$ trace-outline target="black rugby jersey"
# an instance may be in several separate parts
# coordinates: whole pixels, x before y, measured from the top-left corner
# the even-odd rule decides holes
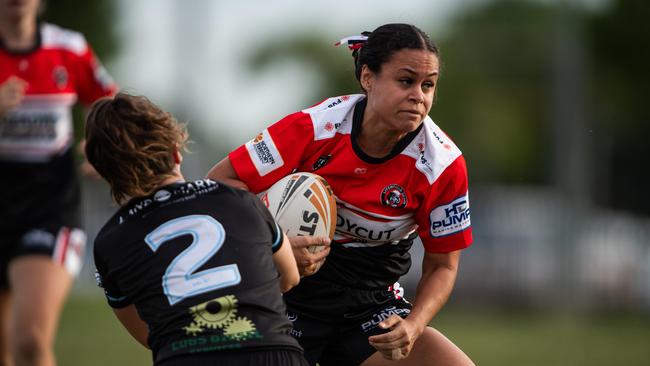
[[[258,198],[251,194],[205,178],[192,182],[181,182],[160,188],[151,196],[132,200],[121,208],[100,231],[95,241],[94,255],[98,282],[104,289],[110,306],[118,308],[134,303],[140,316],[149,326],[149,345],[153,352],[155,362],[185,354],[257,347],[279,347],[300,349],[297,343],[289,334],[291,328],[279,286],[278,273],[272,258],[272,250],[278,250],[284,236],[270,214]]]

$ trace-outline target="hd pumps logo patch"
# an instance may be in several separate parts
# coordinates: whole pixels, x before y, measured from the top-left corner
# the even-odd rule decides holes
[[[469,205],[468,194],[464,195],[447,204],[439,206],[433,209],[430,214],[430,233],[432,237],[440,237],[452,234],[464,230],[470,226],[470,209]]]

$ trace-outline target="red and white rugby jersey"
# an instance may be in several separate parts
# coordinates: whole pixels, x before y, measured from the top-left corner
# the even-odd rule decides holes
[[[365,95],[351,95],[330,98],[319,104],[286,117],[266,129],[256,137],[230,153],[229,158],[238,176],[256,193],[265,190],[278,180],[294,171],[314,172],[327,180],[336,195],[338,209],[336,242],[347,248],[372,247],[387,244],[395,245],[417,232],[428,252],[448,252],[467,247],[472,241],[466,165],[460,150],[428,116],[420,128],[398,144],[395,152],[383,160],[367,156],[358,148],[352,136],[360,127],[358,111],[362,117]]]
[[[82,34],[42,22],[39,26],[39,42],[35,48],[26,52],[11,52],[0,45],[0,83],[4,83],[10,76],[17,76],[27,82],[26,95],[20,106],[8,113],[4,122],[0,124],[0,161],[45,162],[67,150],[73,142],[73,129],[71,107],[79,100],[87,106],[100,97],[110,95],[116,92],[117,86],[99,62]]]

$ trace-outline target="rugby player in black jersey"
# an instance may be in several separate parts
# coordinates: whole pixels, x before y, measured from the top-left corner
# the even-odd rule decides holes
[[[282,293],[299,283],[299,274],[289,243],[264,205],[254,194],[209,179],[185,181],[180,171],[181,155],[187,136],[184,126],[144,97],[119,93],[115,97],[101,99],[94,104],[86,122],[86,151],[89,161],[110,185],[113,198],[121,207],[100,231],[95,241],[94,252],[98,283],[104,288],[108,302],[118,318],[133,337],[152,350],[154,365],[306,365],[301,348],[290,334],[291,324],[287,318]]]

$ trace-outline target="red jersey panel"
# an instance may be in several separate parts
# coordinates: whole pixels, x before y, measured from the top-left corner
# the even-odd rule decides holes
[[[336,195],[338,210],[335,241],[345,248],[370,248],[388,245],[398,246],[401,242],[411,239],[417,232],[428,252],[448,252],[468,247],[472,241],[466,165],[460,150],[428,116],[420,128],[409,136],[409,141],[387,159],[368,158],[356,145],[354,138],[360,129],[359,108],[365,108],[364,94],[330,98],[315,106],[290,115],[267,128],[255,138],[232,152],[229,158],[240,179],[246,183],[254,193],[258,193],[265,190],[281,178],[294,171],[314,172],[327,180]]]
[[[0,83],[4,83],[10,76],[17,76],[27,82],[26,96],[19,107],[9,112],[4,121],[0,126],[0,161],[45,162],[63,153],[71,146],[73,139],[71,107],[79,100],[87,106],[99,97],[111,95],[117,91],[116,85],[98,61],[82,34],[43,22],[39,27],[39,45],[35,50],[25,53],[12,53],[0,47]]]

